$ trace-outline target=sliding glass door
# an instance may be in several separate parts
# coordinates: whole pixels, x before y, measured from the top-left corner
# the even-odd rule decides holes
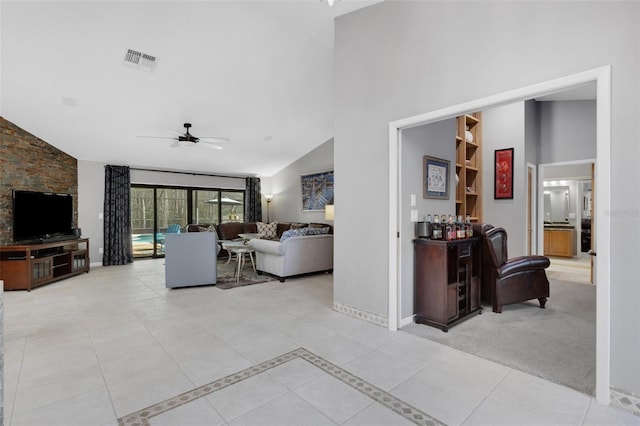
[[[133,257],[146,257],[156,255],[157,243],[155,235],[155,188],[131,187],[131,194],[132,237],[133,253]]]
[[[167,233],[185,231],[187,224],[195,224],[208,225],[224,222],[244,222],[244,191],[234,191],[228,190],[132,185],[131,194],[132,238],[134,257],[160,257],[164,255],[164,238]]]
[[[166,188],[156,188],[156,239],[159,244],[159,250],[153,255],[164,254],[164,238],[166,233],[178,233],[185,229],[188,222],[188,214],[187,202],[188,192],[186,189]]]

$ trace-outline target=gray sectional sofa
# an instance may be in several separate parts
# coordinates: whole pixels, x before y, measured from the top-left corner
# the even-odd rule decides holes
[[[249,246],[256,251],[256,269],[278,277],[280,281],[284,282],[286,277],[303,274],[325,271],[331,273],[333,269],[333,234],[324,234],[322,235],[307,235],[290,237],[283,242],[274,240],[254,239],[249,242]]]

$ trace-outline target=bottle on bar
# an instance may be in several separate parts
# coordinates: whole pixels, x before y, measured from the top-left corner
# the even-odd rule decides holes
[[[457,239],[463,239],[467,238],[466,226],[464,224],[462,219],[462,215],[458,215],[457,217],[456,226]]]
[[[471,221],[471,217],[468,213],[466,216],[466,218],[467,232],[467,237],[469,238],[473,237],[473,227]]]
[[[442,232],[442,228],[440,223],[440,219],[438,215],[434,215],[434,221],[432,225],[431,239],[436,240],[441,240],[443,235]]]
[[[446,236],[446,240],[450,241],[455,239],[456,234],[454,222],[453,224],[453,216],[449,214],[449,218],[446,224],[445,232]]]

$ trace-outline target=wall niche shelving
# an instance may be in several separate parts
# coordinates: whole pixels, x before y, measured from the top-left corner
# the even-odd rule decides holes
[[[482,144],[481,111],[470,114],[466,114],[456,118],[457,125],[456,138],[456,173],[458,177],[458,182],[456,188],[456,215],[470,215],[472,222],[482,222]]]

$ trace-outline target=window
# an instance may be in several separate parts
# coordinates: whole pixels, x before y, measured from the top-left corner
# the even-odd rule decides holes
[[[188,224],[196,224],[207,225],[235,221],[244,222],[244,206],[245,192],[241,190],[234,191],[228,190],[208,189],[139,185],[132,185],[131,192],[132,238],[134,257],[160,257],[164,255],[164,237],[167,232],[179,227],[183,232]]]

